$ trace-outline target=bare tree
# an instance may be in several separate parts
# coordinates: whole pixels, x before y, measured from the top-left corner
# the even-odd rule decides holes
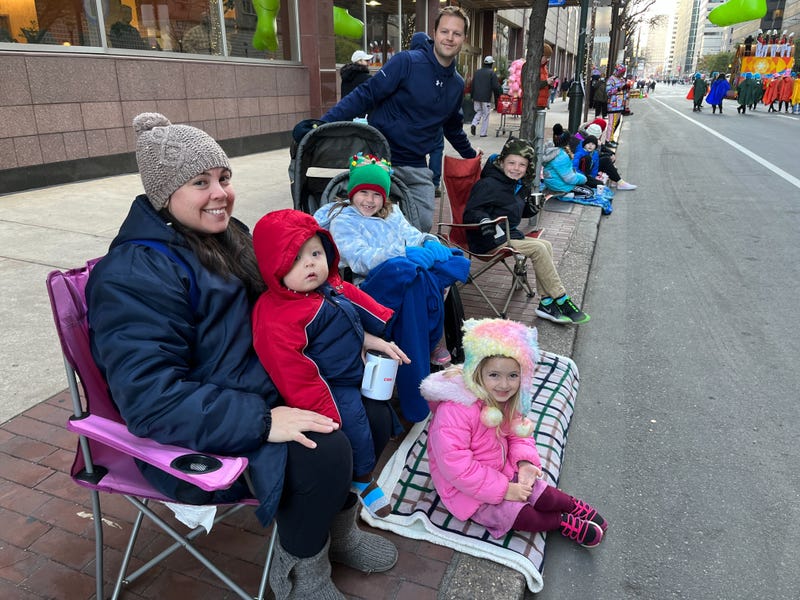
[[[548,0],[533,0],[529,21],[528,36],[526,52],[526,61],[522,71],[522,84],[524,95],[523,107],[520,126],[520,137],[533,140],[535,129],[537,111],[536,107],[539,87],[539,66],[541,62],[544,40],[544,36],[548,4]]]
[[[623,5],[623,9],[621,15],[621,27],[627,33],[624,58],[627,62],[632,59],[635,52],[638,52],[638,48],[634,48],[633,41],[638,30],[645,24],[650,28],[652,19],[658,19],[658,17],[649,18],[647,13],[650,8],[655,2],[655,0],[630,0]]]

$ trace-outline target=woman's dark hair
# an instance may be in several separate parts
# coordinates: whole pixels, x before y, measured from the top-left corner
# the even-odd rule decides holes
[[[226,278],[237,277],[244,285],[250,302],[254,303],[260,294],[264,292],[267,288],[259,270],[251,237],[245,227],[238,221],[231,219],[225,231],[218,234],[204,234],[183,225],[165,207],[158,212],[176,231],[182,235],[203,266],[213,272]]]

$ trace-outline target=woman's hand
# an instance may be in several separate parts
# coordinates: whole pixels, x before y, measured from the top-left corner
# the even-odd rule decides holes
[[[312,449],[316,448],[317,444],[303,434],[306,432],[330,433],[339,428],[338,424],[330,418],[311,411],[283,406],[279,406],[271,409],[271,427],[267,442],[285,442],[294,441]]]
[[[505,500],[512,501],[526,502],[532,493],[532,486],[527,485],[520,483],[510,482],[506,493],[504,497]]]
[[[384,353],[388,356],[405,364],[409,364],[411,362],[408,356],[399,348],[395,342],[389,342],[381,338],[365,332],[362,354],[362,359],[365,358],[366,351],[373,350]]]

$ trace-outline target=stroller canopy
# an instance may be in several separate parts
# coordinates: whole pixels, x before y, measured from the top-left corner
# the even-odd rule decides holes
[[[333,176],[309,176],[308,171],[312,168],[348,170],[350,156],[360,152],[373,154],[391,160],[389,145],[384,136],[375,128],[365,123],[345,121],[324,124],[312,130],[297,144],[292,144],[290,151],[289,177],[294,208],[312,214],[323,204],[322,195]]]

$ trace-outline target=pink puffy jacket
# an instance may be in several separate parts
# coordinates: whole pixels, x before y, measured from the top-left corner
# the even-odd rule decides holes
[[[498,504],[504,499],[509,483],[517,471],[517,462],[528,461],[541,468],[541,463],[533,437],[521,438],[513,434],[497,435],[497,428],[489,428],[481,423],[480,416],[484,403],[467,390],[460,369],[454,368],[432,374],[422,382],[421,391],[432,411],[428,440],[428,453],[433,483],[445,506],[456,518],[463,520],[469,519],[482,504]]]

